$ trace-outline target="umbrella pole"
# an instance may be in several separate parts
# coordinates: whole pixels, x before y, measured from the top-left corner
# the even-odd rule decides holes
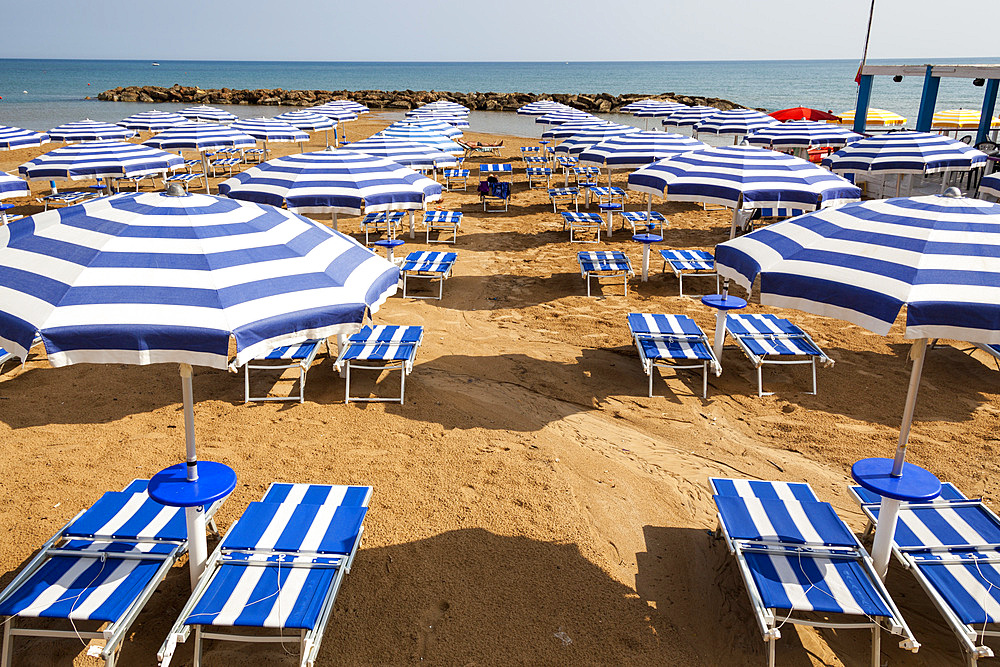
[[[913,363],[903,415],[897,449],[890,474],[899,478],[902,474],[908,439],[912,422],[928,339],[922,338],[914,341],[910,354]],[[880,578],[884,579],[887,572],[898,513],[901,501],[883,496],[880,504],[879,517],[874,537],[872,549],[873,566]]]
[[[192,590],[196,587],[198,581],[204,570],[207,554],[206,524],[204,506],[185,507],[185,514],[189,548],[189,571]],[[193,403],[192,368],[190,364],[182,363],[180,368],[185,426],[186,464],[186,477],[188,482],[198,482],[198,475],[194,423]]]
[[[335,209],[332,213],[332,227],[335,231],[339,231],[338,228],[338,223],[337,212]]]
[[[205,185],[205,190],[206,194],[211,194],[209,185],[208,176],[208,160],[207,155],[205,151],[201,151],[202,164],[203,168],[203,174]]]

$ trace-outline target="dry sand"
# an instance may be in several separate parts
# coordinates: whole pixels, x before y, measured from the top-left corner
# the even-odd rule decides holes
[[[716,519],[707,480],[712,475],[808,482],[858,532],[864,521],[846,493],[852,461],[893,452],[909,371],[900,324],[885,338],[837,320],[787,311],[837,362],[819,372],[819,396],[809,396],[807,369],[766,370],[765,385],[775,396],[756,397],[755,372],[738,350],[726,349],[723,377],[711,379],[708,400],[700,399],[700,376],[687,371],[656,379],[651,399],[624,321],[629,311],[687,313],[711,334],[714,316],[694,298],[678,296],[675,278],[656,271],[647,284],[632,280],[627,299],[617,284],[587,299],[574,255],[589,246],[571,245],[543,190],[527,191],[516,148],[536,141],[506,136],[503,158],[518,165],[510,212],[483,214],[474,190],[445,193],[441,208],[465,211],[455,272],[441,302],[391,298],[376,316],[378,323],[423,324],[426,338],[407,384],[406,404],[343,405],[344,384],[323,355],[310,372],[305,403],[243,405],[242,377],[199,368],[194,381],[199,455],[234,467],[240,482],[216,518],[224,530],[272,481],[365,484],[375,487],[365,541],[336,603],[317,664],[557,664],[762,665],[766,654],[733,560],[711,534]],[[38,347],[23,367],[8,366],[0,379],[0,580],[4,586],[47,538],[101,495],[181,460],[183,448],[178,374],[175,366],[82,365],[53,370]],[[955,343],[929,352],[908,458],[994,504],[1000,491],[995,453],[1000,441],[1000,374],[992,363]],[[884,635],[882,660],[901,665],[962,664],[958,645],[912,577],[893,564],[887,585],[924,648],[914,657]],[[176,567],[139,616],[121,653],[121,665],[149,665],[189,592],[186,568]],[[781,665],[868,664],[870,634],[786,628],[777,648]],[[666,237],[671,247],[710,249],[728,233],[728,214],[662,202],[654,206],[672,221]],[[94,665],[75,640],[18,639],[16,665]],[[208,665],[294,665],[297,657],[277,646],[209,643],[204,654]],[[599,248],[624,250],[638,267],[641,250],[621,231]],[[52,146],[0,154],[0,168],[8,170]],[[348,127],[351,138],[370,134],[388,122],[374,114]],[[714,291],[714,281],[691,279],[690,292]],[[190,643],[179,648],[174,665],[191,664]],[[376,389],[381,395],[399,389],[395,374]],[[271,144],[277,154],[298,152],[295,144]],[[357,221],[342,217],[341,231],[357,233]],[[296,388],[287,380],[271,390],[287,394]],[[632,192],[629,209],[643,208],[643,199]],[[405,250],[426,248],[419,235]],[[271,380],[263,377],[256,390],[268,391]]]

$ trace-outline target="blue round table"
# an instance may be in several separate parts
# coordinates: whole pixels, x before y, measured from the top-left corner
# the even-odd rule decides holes
[[[386,249],[388,262],[394,262],[394,249],[399,246],[403,245],[405,242],[400,239],[381,239],[373,243],[374,246],[384,247]]]
[[[662,236],[650,233],[638,234],[633,235],[632,240],[641,243],[643,247],[642,262],[642,270],[641,279],[645,283],[648,279],[649,257],[651,244],[664,241]]]
[[[171,466],[155,474],[148,483],[148,492],[150,497],[163,505],[175,507],[199,507],[208,505],[229,495],[235,488],[237,477],[232,468],[220,463],[209,461],[197,461],[198,480],[189,482],[186,475],[187,463],[181,463]]]
[[[716,320],[713,347],[713,351],[716,357],[716,361],[721,362],[721,358],[725,335],[725,324],[726,312],[730,310],[741,309],[747,306],[746,300],[730,295],[714,294],[716,295],[706,295],[701,298],[702,303],[712,308],[716,309]]]
[[[603,211],[607,211],[607,234],[608,238],[612,238],[613,216],[613,212],[624,208],[621,204],[611,202],[599,204],[598,208]]]

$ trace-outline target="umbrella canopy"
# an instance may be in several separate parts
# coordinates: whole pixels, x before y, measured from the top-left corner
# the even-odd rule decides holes
[[[418,118],[411,117],[402,121],[398,121],[388,126],[385,131],[389,130],[400,129],[407,131],[414,129],[424,130],[435,134],[442,135],[450,139],[463,136],[462,131],[455,126],[443,120],[428,117]],[[468,126],[467,121],[464,125]]]
[[[567,138],[561,143],[555,147],[555,152],[570,155],[577,155],[585,150],[610,138],[617,136],[637,134],[641,131],[632,126],[624,125],[601,126],[575,133]]]
[[[30,190],[27,183],[20,178],[4,172],[0,172],[0,200],[7,198],[29,196]]]
[[[981,118],[981,111],[968,109],[958,108],[935,113],[932,118],[932,127],[939,128],[952,128],[956,129],[969,128],[977,128]],[[990,126],[992,128],[1000,127],[1000,117],[995,117],[991,119]]]
[[[460,104],[445,100],[438,100],[434,102],[423,105],[417,109],[432,111],[441,111],[461,114],[466,115],[470,114],[470,109]]]
[[[708,148],[706,144],[687,136],[673,133],[645,131],[612,137],[586,149],[579,154],[579,165],[584,166],[635,169],[645,166],[655,161],[671,157],[693,150]]]
[[[325,130],[333,128],[336,124],[334,120],[324,115],[306,110],[297,110],[284,113],[274,117],[274,119],[290,125],[301,130],[308,131]]]
[[[330,103],[330,104],[307,108],[305,111],[317,114],[338,122],[349,121],[356,120],[361,112],[347,107]]]
[[[356,115],[360,115],[369,113],[369,109],[367,106],[351,100],[332,100],[316,107],[310,109],[321,108],[340,108],[352,112]]]
[[[88,120],[72,122],[59,126],[48,131],[50,139],[57,141],[71,142],[105,140],[124,140],[135,136],[136,132],[112,124]]]
[[[988,175],[982,178],[979,185],[979,195],[990,195],[1000,200],[1000,173]]]
[[[726,146],[701,149],[656,162],[629,175],[628,189],[665,196],[669,200],[713,203],[735,208],[787,208],[810,210],[820,207],[837,206],[860,199],[860,189],[839,176],[805,160],[786,154],[749,146]]]
[[[398,164],[413,168],[445,168],[457,166],[457,160],[455,156],[435,149],[425,144],[404,139],[375,136],[352,143],[349,148],[350,151],[364,153],[372,156],[386,158]]]
[[[266,142],[283,142],[287,143],[308,141],[309,135],[295,126],[279,120],[260,117],[258,118],[238,120],[230,125],[230,129],[238,131]]]
[[[837,173],[847,173],[862,174],[870,172],[882,172],[902,174],[926,174],[969,169],[986,163],[987,155],[959,141],[939,134],[905,131],[877,135],[859,140],[823,159],[823,165]]]
[[[553,112],[572,108],[564,104],[549,100],[537,100],[537,101],[526,104],[517,109],[517,115],[541,116]]]
[[[373,136],[378,137],[396,138],[424,144],[436,150],[455,155],[460,155],[464,153],[464,149],[445,135],[411,124],[402,124],[395,127],[391,126]]]
[[[574,121],[595,119],[600,120],[595,116],[587,112],[570,108],[558,110],[536,117],[535,122],[539,124],[554,125],[560,125],[569,122]]]
[[[198,105],[183,109],[177,113],[190,120],[210,121],[220,123],[235,121],[238,117],[231,113],[215,107],[204,105]]]
[[[866,126],[891,126],[902,125],[906,123],[907,119],[894,112],[882,109],[873,108],[869,108],[867,113],[866,122]],[[844,113],[838,114],[840,124],[849,125],[853,125],[855,120],[856,110],[852,110]]]
[[[665,117],[676,111],[688,108],[687,106],[681,103],[656,100],[651,100],[635,107],[629,112],[636,117],[643,117],[647,118],[656,117]]]
[[[718,111],[714,114],[705,118],[694,126],[694,131],[698,133],[729,134],[740,136],[746,135],[769,126],[776,125],[780,122],[766,114],[750,109],[732,109],[724,111]]]
[[[465,115],[459,115],[447,112],[433,111],[426,111],[418,109],[406,112],[406,121],[430,121],[441,122],[456,128],[466,128],[471,126]]]
[[[597,129],[603,127],[613,127],[620,126],[620,124],[605,121],[596,117],[592,117],[586,119],[568,122],[553,126],[542,133],[541,137],[544,139],[563,139],[579,132]]]
[[[183,165],[184,161],[180,156],[153,147],[118,141],[93,141],[70,145],[47,152],[32,160],[19,166],[19,173],[29,180],[79,180],[109,177],[114,178],[141,176],[165,172]]]
[[[9,126],[0,126],[0,150],[9,150],[18,148],[39,146],[49,142],[51,138],[46,134]]]
[[[168,129],[142,143],[145,145],[163,149],[191,149],[201,151],[205,151],[221,147],[252,148],[256,146],[256,138],[225,126],[209,123],[187,123]]]
[[[676,111],[672,113],[662,121],[663,126],[673,127],[694,126],[706,118],[720,111],[714,107],[694,105]]]
[[[186,118],[176,113],[151,110],[152,111],[141,112],[128,117],[118,122],[117,125],[128,129],[155,132],[161,131],[180,124],[188,122]]]
[[[747,137],[748,144],[777,149],[785,149],[808,148],[814,146],[843,146],[863,138],[863,136],[854,132],[843,126],[820,122],[804,120],[796,120],[769,126],[756,131]]]
[[[813,121],[831,121],[835,122],[839,121],[839,117],[829,112],[819,110],[800,106],[796,107],[772,112],[769,115],[777,120],[782,121],[808,120]]]
[[[621,107],[619,111],[622,113],[627,113],[629,114],[650,103],[660,102],[663,100],[658,100],[651,98],[646,98],[644,99],[638,100],[627,104]]]
[[[424,209],[426,203],[440,199],[442,190],[440,184],[392,161],[353,151],[338,150],[307,153],[274,158],[238,174],[220,184],[219,192],[231,198],[278,206],[287,205],[290,209],[303,213],[338,213],[358,215],[363,212]]]

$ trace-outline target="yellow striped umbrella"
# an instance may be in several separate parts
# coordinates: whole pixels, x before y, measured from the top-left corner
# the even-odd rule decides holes
[[[977,110],[959,108],[938,112],[934,114],[932,121],[932,127],[939,128],[977,128],[979,124],[981,116],[981,112]],[[991,127],[1000,127],[1000,118],[994,117],[991,122]]]
[[[869,108],[867,114],[866,124],[870,126],[883,126],[902,125],[906,123],[907,119],[891,111],[874,108]],[[852,110],[838,115],[840,119],[840,124],[853,125],[855,116],[855,110]]]

